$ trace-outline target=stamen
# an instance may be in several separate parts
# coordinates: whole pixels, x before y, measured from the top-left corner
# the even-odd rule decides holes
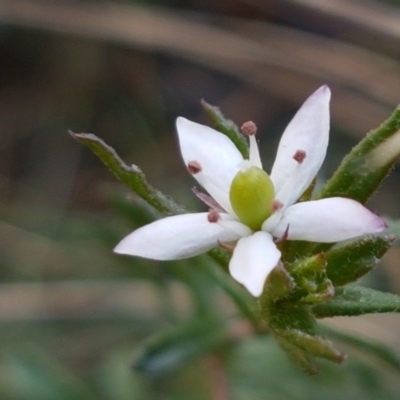
[[[282,209],[283,205],[284,204],[277,199],[275,199],[272,204],[272,210],[274,213],[281,209]]]
[[[207,218],[210,223],[215,223],[219,221],[220,219],[220,215],[218,211],[212,208],[211,208],[208,213]]]
[[[235,246],[220,242],[221,241],[218,241],[218,245],[223,249],[227,251],[232,252],[234,251]]]
[[[241,131],[244,135],[249,137],[249,160],[251,165],[262,169],[262,165],[259,153],[257,142],[255,136],[257,132],[257,128],[256,124],[252,121],[248,121],[243,123],[241,127]]]
[[[202,168],[200,163],[196,161],[189,161],[187,165],[187,168],[190,173],[193,174],[193,175],[198,173],[201,172]]]
[[[208,195],[199,191],[196,187],[192,187],[192,191],[202,202],[212,209],[214,209],[221,212],[225,212],[223,208],[215,199]]]
[[[257,131],[257,128],[256,124],[252,121],[248,121],[244,123],[243,123],[241,127],[241,132],[246,136],[251,136],[256,135]]]
[[[285,231],[280,238],[275,239],[274,242],[276,244],[282,243],[286,241],[288,237],[289,229],[289,225],[288,225]]]
[[[293,159],[299,163],[300,165],[303,162],[306,157],[306,152],[303,150],[297,150],[293,157]]]

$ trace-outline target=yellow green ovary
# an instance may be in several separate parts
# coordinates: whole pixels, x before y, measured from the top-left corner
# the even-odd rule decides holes
[[[275,196],[273,184],[268,174],[258,167],[253,166],[243,171],[239,171],[232,182],[230,190],[230,200],[232,207],[236,214],[243,223],[254,230],[259,230],[264,221],[272,214],[272,204]]]

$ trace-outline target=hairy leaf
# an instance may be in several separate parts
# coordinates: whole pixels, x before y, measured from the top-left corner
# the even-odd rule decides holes
[[[188,212],[185,207],[177,203],[169,197],[151,186],[147,181],[144,174],[138,166],[134,165],[130,166],[126,165],[113,148],[107,145],[104,141],[93,134],[89,134],[83,133],[79,134],[70,132],[72,137],[92,150],[110,170],[116,177],[142,198],[159,211],[167,215],[180,214]]]
[[[336,290],[335,296],[330,300],[324,303],[317,304],[312,307],[313,314],[318,318],[341,316],[352,316],[370,313],[375,313],[400,312],[400,297],[396,295],[382,292],[369,288],[356,286],[354,287],[348,287]]]
[[[398,106],[390,117],[376,129],[371,132],[356,146],[352,150],[345,158],[333,176],[325,185],[317,195],[318,199],[338,196],[351,198],[363,203],[367,201],[390,171],[395,163],[400,158],[400,106]]]
[[[393,236],[387,236],[379,237],[369,236],[344,246],[329,250],[325,255],[327,263],[327,273],[328,277],[332,282],[334,286],[342,286],[348,283],[355,281],[370,271],[378,263],[380,259],[392,245],[395,239]]]

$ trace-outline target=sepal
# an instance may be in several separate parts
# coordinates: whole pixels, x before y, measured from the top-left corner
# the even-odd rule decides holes
[[[264,295],[273,301],[279,300],[288,296],[292,293],[296,285],[294,280],[281,263],[279,263],[270,273],[264,287]]]
[[[334,293],[334,288],[326,273],[327,261],[324,254],[321,253],[310,257],[302,259],[290,265],[289,270],[297,285],[297,290],[295,294],[296,298],[300,297],[299,301],[306,304],[312,304],[326,301],[333,297]]]

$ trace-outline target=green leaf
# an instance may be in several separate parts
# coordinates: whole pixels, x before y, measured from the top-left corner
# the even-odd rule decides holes
[[[189,211],[185,207],[177,203],[172,199],[151,186],[147,181],[144,174],[138,166],[134,165],[130,166],[126,165],[113,148],[109,146],[102,140],[93,134],[88,134],[84,133],[78,134],[70,132],[72,137],[92,150],[118,179],[126,185],[139,196],[159,211],[166,215],[181,214]]]
[[[177,203],[172,199],[151,186],[147,181],[143,172],[135,165],[130,166],[126,165],[113,148],[109,146],[102,140],[93,134],[78,134],[70,132],[72,137],[92,150],[119,180],[125,184],[149,204],[162,213],[168,215],[181,214],[189,211],[185,207]],[[242,289],[234,282],[228,283],[227,279],[222,278],[219,271],[213,265],[214,270],[214,279],[218,280],[218,284],[228,293],[242,312],[252,322],[253,326],[259,325],[252,306],[248,297],[244,294]],[[216,248],[208,252],[208,255],[226,270],[230,259],[230,254],[220,248]],[[130,209],[130,213],[134,210]]]
[[[298,347],[296,343],[292,343],[292,338],[288,338],[282,333],[293,329],[306,334],[316,334],[316,325],[314,320],[306,307],[297,305],[293,306],[284,302],[275,302],[270,299],[267,292],[264,292],[260,299],[260,306],[262,314],[273,334],[275,338],[282,348],[297,366],[306,373],[312,375],[319,372],[311,356],[305,350]]]
[[[301,259],[292,264],[287,267],[293,277],[300,278],[306,276],[314,276],[320,272],[325,271],[327,264],[326,258],[325,258],[324,254],[318,254],[313,256]]]
[[[202,100],[201,104],[209,117],[215,125],[216,129],[227,136],[235,145],[241,153],[244,158],[248,160],[249,152],[248,145],[244,136],[237,127],[234,122],[224,117],[224,116],[218,107],[213,106],[206,102],[207,101]]]
[[[396,295],[382,292],[368,288],[354,286],[356,287],[348,287],[336,290],[335,296],[330,300],[324,303],[317,304],[312,307],[313,314],[318,318],[341,316],[352,316],[370,313],[375,313],[400,312],[400,297]]]
[[[325,255],[327,263],[327,273],[328,277],[332,282],[334,286],[342,286],[348,283],[353,282],[361,277],[373,269],[380,259],[392,245],[395,239],[393,236],[388,236],[378,237],[370,236],[340,247],[328,251]]]
[[[275,344],[271,336],[256,336],[243,341],[233,348],[230,354],[229,379],[233,399],[250,400],[256,399],[303,400],[344,400],[351,399],[374,400],[380,399],[389,400],[398,400],[400,397],[399,372],[388,367],[375,357],[369,357],[369,352],[356,351],[352,345],[348,350],[350,354],[344,363],[339,366],[321,359],[321,373],[311,378],[299,372],[293,362],[286,357]],[[309,363],[312,369],[312,362],[310,358]],[[318,372],[314,365],[314,373]]]
[[[308,354],[315,357],[324,358],[331,361],[339,363],[343,362],[345,355],[339,351],[335,349],[332,342],[321,336],[317,335],[310,335],[303,332],[299,330],[290,329],[288,330],[284,330],[274,331],[275,335],[278,335],[286,340],[291,344],[302,350]]]
[[[163,375],[172,371],[182,366],[186,363],[208,352],[219,348],[230,343],[225,326],[219,321],[209,318],[197,318],[181,324],[151,338],[140,347],[134,364],[135,368],[150,375],[157,376]]]
[[[335,349],[330,341],[318,335],[316,323],[307,306],[280,301],[276,302],[270,301],[264,293],[260,300],[262,313],[275,337],[282,347],[299,367],[307,373],[312,374],[318,373],[316,367],[313,361],[312,357],[318,357],[327,359],[336,362],[342,362],[344,358],[343,354]]]
[[[331,179],[326,183],[317,196],[318,199],[338,196],[351,198],[363,203],[375,192],[382,181],[388,174],[400,156],[400,106],[398,106],[390,117],[380,126],[369,134],[356,146],[352,150],[345,158]]]

